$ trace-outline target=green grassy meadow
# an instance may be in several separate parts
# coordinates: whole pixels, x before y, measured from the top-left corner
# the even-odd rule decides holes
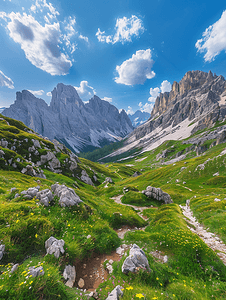
[[[65,170],[64,174],[56,174],[44,168],[46,179],[20,174],[20,167],[15,170],[10,167],[0,167],[0,242],[5,245],[5,252],[0,262],[0,299],[26,300],[43,299],[87,299],[86,292],[64,286],[65,281],[62,275],[66,264],[75,265],[95,255],[110,253],[123,243],[130,244],[135,243],[143,249],[149,262],[151,272],[141,269],[135,274],[124,275],[120,269],[126,256],[122,256],[121,260],[113,263],[114,272],[98,287],[99,300],[106,299],[108,294],[118,284],[122,286],[125,300],[138,299],[201,299],[226,299],[226,267],[214,251],[209,248],[199,237],[188,229],[179,205],[185,205],[186,200],[190,198],[190,206],[199,222],[226,242],[226,155],[218,156],[225,148],[225,144],[214,146],[198,157],[192,154],[183,160],[167,166],[155,157],[165,149],[173,149],[167,156],[166,161],[174,158],[176,154],[190,146],[177,141],[168,141],[156,149],[119,163],[99,164],[80,157],[79,168],[86,170],[88,174],[94,171],[98,180],[95,186],[91,186],[72,176]],[[63,208],[59,206],[57,196],[49,207],[42,206],[37,199],[29,200],[21,196],[14,199],[15,193],[39,185],[42,191],[57,182],[74,189],[83,202],[78,206]],[[142,192],[149,185],[160,188],[165,192],[169,193],[174,203],[167,205],[146,197]],[[46,255],[45,242],[51,236],[65,240],[65,253],[57,259],[52,255]],[[133,208],[115,203],[112,197],[122,195],[122,203],[150,207],[142,212],[147,217],[147,221],[141,218]],[[131,230],[125,236],[124,240],[119,239],[115,231],[124,225],[140,228],[146,226],[146,230]],[[29,266],[43,266],[45,275],[33,278],[28,275]],[[25,126],[14,122],[11,127],[12,134],[23,134],[30,140],[32,134],[23,131]],[[161,251],[161,255],[167,255],[168,259],[167,263],[162,263],[150,253],[154,251]],[[11,134],[2,120],[1,134],[5,137]],[[15,263],[19,264],[18,270],[11,274],[10,270]],[[113,181],[106,186],[105,177],[111,177]],[[0,147],[8,155],[14,154],[10,150]],[[133,178],[134,171],[138,171],[143,174]],[[201,164],[205,165],[204,170],[200,169]],[[65,159],[63,152],[59,157]],[[21,152],[21,160],[25,154]],[[16,191],[10,191],[14,186]],[[218,197],[221,201],[215,202]],[[218,171],[219,175],[213,176]],[[15,128],[19,128],[17,133]]]

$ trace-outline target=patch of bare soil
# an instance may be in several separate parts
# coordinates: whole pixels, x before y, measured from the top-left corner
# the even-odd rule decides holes
[[[114,250],[110,255],[104,254],[100,255],[96,254],[92,255],[93,256],[89,258],[77,263],[75,266],[76,272],[76,278],[75,287],[79,287],[78,284],[79,279],[82,278],[84,281],[84,285],[83,290],[85,289],[91,292],[91,291],[95,291],[102,282],[106,279],[108,275],[108,271],[104,269],[104,268],[103,264],[106,259],[108,260],[112,259],[114,261],[120,261],[121,257],[122,256],[118,255]]]

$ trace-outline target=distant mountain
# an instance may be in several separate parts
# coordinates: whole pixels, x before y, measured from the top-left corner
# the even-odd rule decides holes
[[[142,111],[138,110],[132,115],[128,114],[129,117],[132,123],[133,127],[135,127],[135,128],[144,123],[150,118],[150,113],[144,112],[140,112]]]
[[[50,106],[43,100],[37,98],[27,90],[16,93],[16,100],[10,107],[5,109],[1,114],[21,121],[26,125],[43,136],[47,137],[51,140],[56,139],[64,144],[75,152],[90,150],[104,145],[114,141],[119,140],[134,130],[132,124],[124,109],[119,113],[118,109],[106,101],[100,99],[96,95],[85,104],[80,98],[75,88],[71,86],[60,83],[52,92],[52,97]]]

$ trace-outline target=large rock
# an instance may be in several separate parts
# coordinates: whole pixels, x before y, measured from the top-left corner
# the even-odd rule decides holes
[[[52,190],[46,189],[44,190],[43,190],[37,193],[36,197],[38,198],[36,199],[39,199],[41,204],[44,204],[45,206],[49,206],[50,203],[53,199],[53,195],[51,191]]]
[[[52,185],[51,188],[55,196],[60,197],[59,202],[60,206],[63,207],[68,207],[72,206],[77,205],[82,202],[82,201],[72,188],[68,188],[68,187],[64,185],[60,185],[56,183],[57,184]]]
[[[162,191],[161,188],[157,188],[149,186],[146,188],[147,189],[141,192],[147,196],[147,197],[154,198],[154,199],[160,201],[164,201],[166,205],[167,204],[173,203],[173,202],[169,194],[165,192]]]
[[[52,236],[45,242],[45,246],[47,253],[45,254],[55,254],[53,255],[57,258],[59,258],[61,252],[63,254],[65,252],[63,247],[65,243],[63,239],[59,240],[58,240]]]
[[[5,249],[5,245],[0,245],[0,261],[2,259]]]
[[[69,279],[68,280],[65,284],[67,286],[72,288],[75,281],[76,275],[75,267],[74,266],[66,265],[63,274],[63,276],[65,280]]]
[[[82,170],[81,174],[81,178],[80,179],[87,184],[94,186],[93,182],[92,182],[91,178],[90,178],[85,170]]]
[[[123,296],[122,287],[118,285],[118,286],[115,287],[114,290],[110,293],[106,299],[107,300],[118,300],[120,299],[118,298]]]
[[[126,274],[127,274],[130,272],[136,272],[137,268],[141,268],[145,269],[150,272],[151,271],[149,265],[149,264],[144,252],[140,248],[140,247],[135,244],[133,244],[133,246],[130,250],[129,255],[125,260],[122,266],[122,272]]]
[[[28,274],[32,275],[32,277],[36,277],[41,276],[45,274],[44,270],[42,266],[37,267],[35,266],[31,266],[30,268],[29,266]]]

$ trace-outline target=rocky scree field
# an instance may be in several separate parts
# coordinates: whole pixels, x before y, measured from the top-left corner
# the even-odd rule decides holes
[[[226,144],[222,143],[208,147],[204,153],[197,155],[195,149],[191,150],[190,155],[177,161],[180,152],[191,146],[183,141],[168,141],[156,149],[118,163],[100,164],[77,157],[56,141],[53,143],[32,131],[20,122],[1,116],[0,125],[1,142],[0,179],[0,299],[118,299],[110,296],[111,292],[119,285],[123,294],[122,299],[226,299],[226,263],[196,234],[191,231],[192,224],[182,213],[181,205],[186,205],[186,200],[190,200],[190,207],[198,222],[216,237],[216,241],[226,243],[226,171],[225,167],[226,153]],[[65,267],[70,265],[79,274],[79,268],[104,254],[119,257],[112,262],[112,271],[99,285],[93,293],[87,285],[86,277],[73,276],[71,286],[65,273]],[[146,257],[150,268],[136,267],[135,272],[123,273],[122,267],[134,243],[138,245]],[[148,186],[160,189],[169,195],[173,202],[165,205],[159,193],[155,198],[146,196],[144,192]],[[124,228],[126,233],[122,239],[118,234]],[[113,199],[121,195],[121,205]],[[103,268],[107,267],[110,260],[103,263]],[[72,205],[77,198],[77,204]]]

